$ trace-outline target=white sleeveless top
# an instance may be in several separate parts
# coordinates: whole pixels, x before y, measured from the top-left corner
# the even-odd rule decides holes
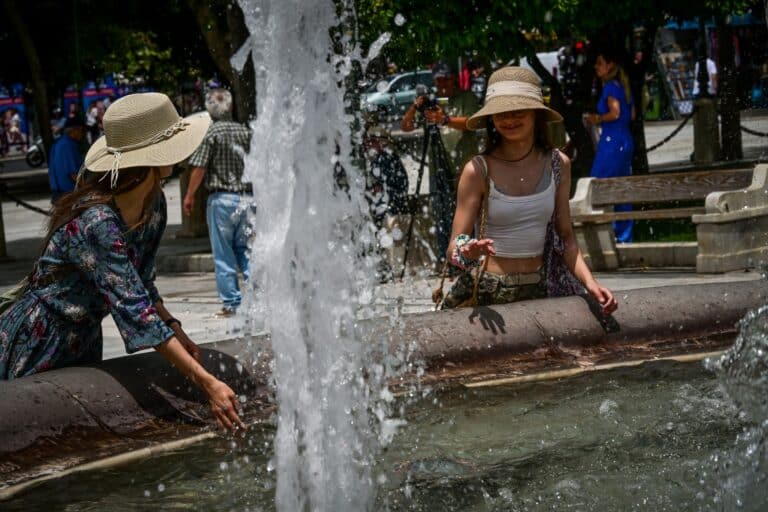
[[[551,174],[551,162],[547,162],[542,173],[549,173],[549,184],[545,189],[526,196],[510,196],[500,191],[491,180],[486,221],[486,237],[493,240],[497,256],[511,258],[523,258],[541,256],[544,249],[547,225],[552,217],[555,206],[556,187],[554,178]],[[486,160],[481,156],[484,174],[488,172]],[[548,176],[543,174],[542,181]]]

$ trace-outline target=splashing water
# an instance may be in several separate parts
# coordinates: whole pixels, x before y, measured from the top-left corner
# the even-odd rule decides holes
[[[355,60],[354,36],[336,17],[334,3],[297,0],[240,1],[251,36],[249,43],[257,72],[258,112],[246,172],[254,187],[254,198],[258,208],[252,255],[252,275],[259,290],[251,314],[263,315],[274,348],[274,376],[278,405],[278,427],[274,445],[277,478],[276,501],[279,510],[365,510],[370,508],[374,492],[371,468],[380,414],[371,415],[373,398],[379,396],[383,373],[366,367],[370,348],[356,336],[355,311],[372,296],[373,259],[361,257],[375,236],[366,216],[362,193],[363,179],[345,156],[351,153],[350,130],[353,118],[345,113],[343,82],[352,71]],[[235,56],[243,63],[243,49]]]
[[[732,448],[713,458],[712,480],[711,487],[714,492],[712,500],[716,510],[765,510],[768,505],[768,494],[764,491],[768,480],[768,449],[765,444],[768,439],[768,305],[748,313],[741,321],[739,335],[733,346],[719,360],[709,362],[707,366],[719,373],[724,390],[738,408],[740,418],[749,425],[736,439]]]

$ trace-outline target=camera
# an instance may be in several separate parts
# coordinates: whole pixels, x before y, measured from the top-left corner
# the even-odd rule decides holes
[[[433,109],[438,108],[439,104],[435,95],[426,85],[422,84],[416,84],[416,96],[424,98],[421,104],[418,108],[418,111],[421,113],[428,109]]]

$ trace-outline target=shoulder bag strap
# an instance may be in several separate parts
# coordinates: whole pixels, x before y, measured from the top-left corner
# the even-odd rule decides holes
[[[480,225],[479,238],[481,239],[485,237],[487,211],[490,186],[490,180],[486,162],[482,155],[476,155],[472,160],[475,168],[480,170],[484,178],[484,191],[480,214]],[[443,292],[444,282],[448,274],[448,265],[450,264],[447,259],[442,270],[440,284],[432,293],[432,299],[435,304],[436,310],[442,301],[444,296]],[[487,258],[485,258],[482,265],[478,267],[475,277],[475,282],[473,288],[473,293],[472,298],[468,300],[466,305],[474,305],[477,301],[477,292],[481,274],[485,269],[487,265]]]
[[[481,155],[475,157],[481,161],[481,168],[484,179],[484,190],[480,213],[480,224],[479,228],[478,239],[483,240],[486,236],[487,218],[490,190],[490,178],[485,158]],[[478,302],[478,293],[480,280],[487,267],[489,259],[487,255],[483,260],[482,264],[477,267],[474,278],[474,282],[472,295],[465,305],[468,306],[476,306]]]

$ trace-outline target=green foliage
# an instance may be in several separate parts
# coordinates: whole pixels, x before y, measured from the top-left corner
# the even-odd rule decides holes
[[[472,55],[484,61],[508,60],[537,50],[550,49],[560,42],[582,37],[590,38],[606,34],[621,36],[634,22],[643,21],[650,25],[659,25],[669,18],[683,18],[724,16],[732,12],[743,12],[758,5],[758,0],[707,0],[699,2],[671,2],[667,0],[369,0],[355,0],[359,20],[360,41],[365,48],[383,32],[390,32],[393,38],[384,49],[384,55],[402,68],[411,68],[430,63],[440,58],[452,59],[459,56]],[[406,21],[400,25],[395,22],[397,15]]]
[[[105,72],[126,77],[133,81],[150,82],[162,90],[173,90],[181,77],[195,71],[188,68],[183,61],[173,59],[173,49],[168,47],[159,47],[156,34],[150,31],[141,31],[127,30],[120,27],[112,27],[110,39],[112,41],[111,50],[102,63]]]

